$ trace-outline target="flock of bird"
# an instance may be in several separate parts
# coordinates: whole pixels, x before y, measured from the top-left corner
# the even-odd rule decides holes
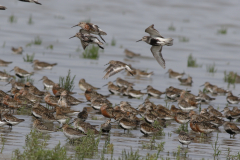
[[[114,82],[108,82],[106,85],[111,94],[118,94],[135,98],[140,98],[147,94],[150,97],[160,98],[165,93],[166,100],[176,104],[179,107],[172,105],[170,109],[160,104],[155,104],[147,98],[136,108],[126,101],[122,101],[115,106],[111,103],[109,95],[103,95],[97,92],[100,88],[95,87],[88,83],[83,78],[79,82],[79,88],[83,90],[87,102],[81,101],[72,96],[77,93],[66,90],[44,75],[41,80],[46,90],[42,91],[29,82],[24,84],[15,80],[12,75],[5,72],[0,71],[0,80],[6,80],[12,85],[12,89],[7,92],[0,90],[1,114],[0,126],[8,125],[12,127],[24,121],[24,119],[19,119],[13,115],[14,111],[23,107],[30,108],[34,119],[33,128],[41,132],[53,132],[58,131],[47,127],[44,123],[51,123],[56,122],[60,123],[64,135],[71,140],[77,139],[86,135],[90,129],[95,134],[110,131],[112,123],[117,123],[123,129],[128,131],[139,127],[141,132],[145,135],[151,135],[160,132],[166,125],[166,121],[170,121],[174,120],[180,124],[189,124],[190,128],[195,132],[207,135],[215,131],[219,132],[219,127],[223,126],[225,131],[234,137],[240,130],[232,120],[240,118],[240,110],[235,106],[231,111],[228,107],[224,107],[223,114],[210,105],[206,108],[202,109],[199,114],[195,111],[201,103],[208,103],[216,99],[211,97],[207,93],[215,95],[223,95],[227,94],[226,101],[230,104],[238,104],[240,99],[232,93],[208,82],[204,82],[204,92],[200,91],[198,95],[191,94],[191,91],[179,89],[171,86],[162,91],[156,89],[150,85],[146,86],[146,93],[133,88],[134,84],[118,77]],[[95,44],[104,49],[103,45],[105,41],[101,35],[108,35],[95,24],[82,22],[72,27],[78,26],[82,28],[71,38],[76,37],[80,39],[83,49],[87,48],[89,44]],[[151,52],[160,65],[165,69],[165,60],[163,59],[161,51],[163,46],[169,46],[173,45],[173,39],[162,37],[152,24],[144,31],[151,36],[145,36],[139,41],[143,41],[151,45]],[[124,70],[131,76],[139,76],[147,78],[154,74],[152,72],[148,73],[134,68],[130,65],[119,61],[112,60],[107,63],[108,67],[104,70],[106,73],[103,78],[106,79]],[[87,122],[88,118],[89,109],[85,106],[82,111],[74,110],[70,107],[82,103],[90,103],[92,108],[99,111],[104,117],[109,118],[100,127],[98,131],[95,126]],[[181,79],[185,73],[178,73],[169,68],[168,73],[170,78],[178,79],[182,85],[193,85],[192,76],[185,79]],[[181,131],[178,136],[180,144],[189,146],[193,139],[188,133]],[[19,79],[32,76],[35,72],[29,72],[16,66],[12,70]],[[33,65],[35,69],[50,69],[58,64],[51,64],[37,60],[33,60]],[[142,56],[126,49],[125,52],[126,56],[130,58]],[[12,48],[12,51],[17,54],[21,54],[24,50],[21,48]],[[0,59],[0,66],[6,66],[12,63]],[[26,2],[32,2],[40,4],[37,0],[20,0]],[[91,34],[97,35],[104,41],[102,42],[96,37]],[[51,109],[41,105],[45,102]],[[0,9],[6,9],[6,7],[0,5]],[[73,123],[73,127],[69,126]],[[112,122],[111,119],[116,120]]]

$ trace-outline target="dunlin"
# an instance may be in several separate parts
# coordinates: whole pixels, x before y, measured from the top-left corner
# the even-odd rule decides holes
[[[191,86],[193,82],[192,79],[192,77],[191,76],[187,76],[189,77],[185,79],[179,78],[178,79],[181,83],[181,85],[187,85]]]
[[[112,107],[105,103],[103,103],[100,109],[101,114],[105,117],[108,118],[113,118],[113,109],[114,111],[113,107]]]
[[[143,41],[151,45],[152,45],[151,50],[152,53],[155,58],[160,65],[165,69],[165,60],[163,59],[161,51],[162,51],[162,47],[165,45],[169,46],[173,45],[173,39],[171,38],[166,38],[162,37],[158,31],[154,28],[154,25],[150,25],[145,31],[145,32],[150,34],[150,36],[145,36],[140,40],[139,40],[136,42]]]
[[[202,85],[200,86],[204,86],[204,87],[208,92],[213,93],[213,91],[214,85],[208,82],[206,82]]]
[[[80,79],[79,84],[79,88],[84,91],[85,91],[90,88],[90,89],[97,90],[101,88],[97,88],[86,82],[85,79]]]
[[[86,120],[88,117],[87,107],[84,107],[82,111],[83,112],[81,112],[76,116],[83,121],[87,121]]]
[[[112,112],[113,118],[117,121],[124,117],[129,118],[128,114],[129,116],[129,112],[125,112],[121,110],[120,109],[118,105],[116,109],[116,106]]]
[[[67,92],[65,93],[69,95],[72,94],[76,94],[76,92],[67,91],[67,90],[61,87],[60,86],[60,85],[55,83],[52,88],[52,91],[55,96],[60,96],[62,92]]]
[[[209,113],[210,113],[211,116],[222,117],[223,117],[222,113],[219,111],[213,108],[213,106],[209,105],[211,106],[207,106],[209,107],[207,108]]]
[[[182,110],[178,108],[175,107],[175,105],[172,105],[170,110],[172,115],[174,115],[179,112],[182,112]]]
[[[60,107],[56,107],[56,112],[55,119],[61,124],[65,124],[68,119],[71,119],[69,117],[63,114]]]
[[[34,72],[32,72],[30,73],[25,70],[22,69],[16,66],[15,65],[14,69],[10,70],[13,71],[14,70],[15,71],[15,75],[19,77],[20,78],[22,78],[30,76],[34,74]]]
[[[101,125],[101,131],[104,132],[108,132],[106,133],[110,132],[111,128],[111,119],[107,119],[109,120],[106,120],[106,122],[102,124]]]
[[[124,129],[124,134],[126,129],[127,131],[128,129],[128,131],[135,128],[137,125],[137,123],[136,122],[124,117],[125,118],[120,119],[119,122],[120,127]]]
[[[121,71],[125,69],[126,70],[132,75],[134,74],[132,73],[133,71],[130,66],[122,62],[118,61],[110,60],[112,61],[108,61],[110,62],[105,65],[109,65],[108,64],[110,65],[103,71],[106,72],[107,72],[103,78],[103,79],[107,79],[107,78],[112,76]]]
[[[120,109],[125,112],[129,112],[134,114],[138,114],[140,112],[138,110],[132,107],[129,103],[125,101],[121,101],[120,104]]]
[[[2,115],[1,114],[3,113],[0,113],[0,127],[1,127],[7,124],[8,123],[4,120],[2,120]]]
[[[160,129],[156,128],[155,128],[149,124],[144,122],[140,124],[140,132],[144,134],[145,135],[150,135],[156,133],[160,131]]]
[[[44,125],[40,120],[36,119],[35,119],[33,123],[33,126],[36,130],[41,132],[46,133],[54,132],[55,131],[51,129]]]
[[[237,126],[237,125],[231,122],[224,122],[223,125],[225,131],[230,134],[230,139],[233,134],[233,139],[235,135],[240,133],[240,130]]]
[[[84,135],[81,131],[71,128],[68,124],[64,124],[62,128],[63,130],[64,135],[72,141],[72,140],[80,138],[84,136]]]
[[[0,59],[0,66],[7,66],[13,62],[7,61],[3,61],[5,60]]]
[[[199,108],[195,105],[192,105],[188,103],[188,102],[183,99],[179,99],[178,102],[178,104],[179,108],[180,108],[184,111],[189,112],[190,111]]]
[[[216,99],[211,97],[199,90],[199,93],[197,97],[195,98],[201,100],[203,102],[209,103],[211,101]]]
[[[188,135],[188,134],[183,131],[182,131],[179,133],[178,140],[182,145],[183,147],[183,145],[187,145],[187,149],[188,147],[188,146],[191,142],[191,141],[195,139],[191,137]]]
[[[39,89],[27,82],[25,86],[25,89],[27,89],[29,93],[33,94],[33,95],[41,97],[44,96],[45,92],[44,91],[40,91]]]
[[[107,33],[102,30],[98,27],[99,26],[92,23],[83,22],[79,22],[78,24],[73,26],[72,28],[78,26],[82,28],[84,30],[80,30],[80,32],[84,33],[100,35],[99,36],[104,42],[106,41],[102,38],[101,34],[102,35],[107,35]],[[83,32],[84,31],[86,32]]]
[[[56,97],[51,95],[48,91],[47,93],[46,91],[44,99],[47,104],[51,106],[58,106],[58,102],[59,98]]]
[[[22,96],[20,92],[14,95],[14,100],[15,100],[19,103],[23,105],[31,106],[34,105],[34,102],[33,102],[24,96],[23,95]]]
[[[228,91],[224,89],[220,88],[218,88],[215,84],[213,87],[213,93],[212,91],[213,94],[224,95],[227,93],[228,93]]]
[[[137,54],[127,49],[124,50],[126,57],[130,58],[137,57],[141,56],[139,55],[141,54]]]
[[[105,98],[109,97],[109,95],[105,95],[107,96],[98,93],[98,92],[95,91],[91,89],[87,89],[85,92],[85,94],[84,94],[87,101],[90,101],[94,98],[102,98],[107,99]]]
[[[11,84],[12,86],[12,88],[23,89],[25,86],[26,85],[20,82],[16,82],[15,79],[12,79],[9,81],[10,82],[5,85]]]
[[[0,80],[7,80],[14,77],[14,76],[8,74],[8,73],[0,71]]]
[[[89,123],[84,122],[79,119],[75,119],[74,126],[76,128],[80,130],[84,133],[86,134],[90,131],[91,131],[95,134],[99,134],[99,132],[95,127],[97,126],[94,126]]]
[[[238,97],[233,95],[231,91],[229,91],[227,95],[226,99],[229,104],[238,104],[240,100]]]
[[[73,36],[68,39],[70,39],[76,37],[80,39],[83,49],[85,50],[88,45],[91,44],[96,44],[100,47],[98,48],[105,49],[100,45],[103,45],[103,43],[96,37],[89,34],[84,34],[80,33],[84,30],[82,29],[79,30],[81,31],[77,33]]]
[[[239,108],[235,106],[235,107],[232,108],[232,111],[240,114],[240,109]]]
[[[0,103],[7,105],[9,108],[11,112],[11,109],[14,109],[12,110],[17,109],[23,106],[22,105],[22,104],[16,100],[12,98],[7,95],[2,98],[2,102]]]
[[[22,54],[23,50],[23,48],[22,47],[16,48],[12,47],[12,50],[14,54]]]
[[[53,114],[52,113],[44,112],[43,112],[41,116],[42,121],[49,123],[50,122],[51,123],[56,121],[56,120]]]
[[[28,99],[33,102],[43,102],[43,98],[36,96],[32,94],[25,90],[22,92],[22,96],[26,97]]]
[[[34,68],[39,69],[52,69],[53,66],[57,65],[57,63],[49,64],[51,63],[43,62],[38,60],[34,60],[33,62]]]
[[[169,73],[169,78],[173,78],[178,79],[183,77],[185,73],[183,72],[184,73],[179,73],[172,70],[173,69],[168,69],[167,73]]]
[[[175,92],[170,90],[168,87],[165,92],[167,98],[171,100],[176,100],[179,95],[177,95],[179,94]]]
[[[35,3],[39,5],[43,5],[37,1],[39,0],[20,0],[18,1],[26,2]]]
[[[130,86],[134,86],[134,83],[129,82],[118,77],[115,81],[117,85],[117,86],[122,87],[128,88],[126,87]]]
[[[206,118],[207,119],[209,119],[210,115],[210,113],[208,113],[207,108],[205,108],[201,110],[200,115]]]
[[[8,9],[4,6],[0,5],[0,10],[5,10]]]
[[[114,83],[110,81],[105,85],[104,86],[108,85],[108,88],[109,92],[113,94],[117,94],[121,93],[121,91],[119,87],[113,84]]]
[[[232,111],[227,107],[225,107],[223,111],[224,112],[224,116],[231,121],[235,119],[240,118],[240,113],[239,113]]]
[[[196,125],[197,130],[201,133],[204,133],[207,137],[207,133],[208,134],[215,131],[219,131],[218,127],[209,122],[205,121],[201,121],[203,122],[197,122]]]
[[[148,78],[152,76],[154,73],[152,72],[147,73],[147,72],[139,70],[140,69],[136,69],[136,75],[140,77],[144,77]]]
[[[150,110],[147,109],[145,113],[144,114],[145,121],[151,124],[155,122],[156,119],[157,121],[158,115],[153,114]]]
[[[218,127],[222,125],[224,124],[222,123],[226,122],[224,120],[219,118],[215,116],[210,116],[208,119],[210,123],[212,123],[214,125],[218,126]]]
[[[148,96],[149,95],[155,97],[159,97],[166,92],[162,92],[153,88],[151,85],[148,85],[146,89],[147,89]]]
[[[171,120],[175,118],[172,116],[170,111],[169,110],[167,111],[165,107],[165,109],[157,107],[159,108],[157,109],[156,109],[150,113],[156,112],[154,113],[156,113],[158,118],[164,119],[167,120]]]
[[[63,91],[61,94],[61,95],[58,101],[58,105],[61,107],[70,107],[70,104],[68,100],[67,99],[67,91]]]
[[[190,120],[190,118],[188,114],[187,113],[177,112],[174,117],[174,118],[177,123],[184,124],[189,122]]]
[[[111,105],[111,103],[105,98],[96,97],[92,99],[91,102],[91,107],[92,105],[93,109],[98,110],[100,110],[101,106],[106,103],[107,105]]]
[[[53,88],[53,87],[55,83],[51,80],[47,78],[49,77],[43,76],[43,78],[38,81],[44,80],[43,81],[44,87],[47,88]]]
[[[12,87],[11,90],[7,92],[9,92],[11,93],[11,95],[14,95],[19,92],[20,90],[16,88]],[[0,97],[2,97],[0,96]],[[1,95],[1,94],[0,94]]]
[[[22,119],[19,119],[12,115],[7,113],[6,113],[2,116],[2,120],[4,120],[8,123],[6,124],[10,126],[9,127],[13,128],[11,127],[14,126],[26,120]]]
[[[127,92],[129,96],[135,98],[139,98],[145,95],[147,93],[142,93],[141,90],[134,90],[132,86],[130,86],[127,88]]]

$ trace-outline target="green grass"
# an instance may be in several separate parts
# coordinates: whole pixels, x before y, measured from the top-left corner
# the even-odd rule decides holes
[[[30,15],[28,22],[29,25],[32,25],[33,23],[32,19],[32,15]]]
[[[218,34],[227,34],[227,28],[225,27],[220,27],[222,28],[218,30]]]
[[[5,40],[2,46],[2,48],[5,48],[6,44]]]
[[[20,78],[16,81],[18,82],[23,83],[29,82],[33,84],[34,80],[35,79],[30,78],[30,76],[24,78]]]
[[[207,72],[212,73],[216,73],[217,71],[217,69],[215,67],[215,63],[211,64],[213,65],[206,65]]]
[[[116,41],[114,37],[113,37],[111,41],[111,46],[116,46]]]
[[[180,133],[181,131],[188,132],[188,123],[184,124],[181,124],[177,130],[176,129],[176,133]]]
[[[219,150],[220,145],[218,141],[218,132],[217,135],[215,142],[211,144],[212,146],[212,150],[213,148],[214,152],[213,156],[216,157],[220,155],[221,154],[221,150]]]
[[[69,70],[68,73],[69,74],[65,77],[60,76],[59,79],[59,83],[60,87],[61,87],[67,90],[68,91],[72,91],[74,88],[74,80],[76,76],[75,74],[72,78],[71,75],[71,70]]]
[[[22,152],[18,149],[14,150],[12,154],[12,160],[27,160],[25,159],[32,160],[56,160],[54,159],[61,160],[69,160],[72,159],[67,156],[66,148],[61,146],[60,142],[52,149],[48,149],[46,148],[48,143],[47,143],[50,138],[50,136],[42,134],[42,133],[35,131],[37,130],[32,130],[26,137],[25,142],[26,142]]]
[[[31,55],[26,54],[26,57],[23,57],[24,62],[31,62],[32,63],[34,59],[35,55],[35,53],[34,53]]]
[[[128,153],[125,149],[122,151],[122,156],[117,159],[119,160],[136,160],[140,159],[139,151],[138,149],[135,153],[132,149],[131,147],[131,149]]]
[[[27,44],[26,43],[26,47],[29,47],[33,45],[41,45],[42,43],[42,39],[38,36],[36,37],[35,37],[33,41],[32,41]]]
[[[17,18],[12,14],[9,18],[9,22],[12,23],[16,23],[17,22]]]
[[[177,30],[176,29],[172,23],[168,28],[168,30],[173,31]]]
[[[226,73],[228,72],[224,71],[224,82],[227,82],[228,84],[228,88],[230,85],[234,85],[235,86],[236,81],[237,73],[232,72]]]
[[[179,36],[179,38],[178,36],[179,42],[189,42],[189,38],[183,36]]]
[[[202,67],[202,65],[197,64],[197,62],[196,58],[193,57],[191,53],[188,57],[187,67],[188,65],[188,67],[192,67],[197,68],[198,67]]]
[[[92,46],[87,47],[83,53],[82,52],[82,57],[88,59],[98,59],[99,57],[99,47],[94,45],[90,45]]]
[[[6,140],[2,134],[1,135],[1,141],[2,145],[1,150],[1,155],[2,153],[3,152]]]
[[[48,46],[47,45],[46,49],[50,49],[53,50],[53,45],[52,44]]]
[[[142,143],[142,149],[159,150],[158,151],[160,150],[161,151],[165,150],[164,149],[164,146],[165,142],[156,143],[156,137],[155,136],[151,136],[153,137],[151,138],[149,143],[145,143],[147,142]]]

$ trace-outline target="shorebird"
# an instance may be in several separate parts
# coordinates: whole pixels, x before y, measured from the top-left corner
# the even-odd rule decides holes
[[[46,91],[44,99],[47,104],[51,106],[58,106],[58,102],[59,98],[56,97],[51,95],[48,91],[47,93]]]
[[[182,131],[179,133],[178,140],[182,145],[183,147],[183,145],[187,145],[187,149],[188,147],[188,146],[191,142],[191,141],[195,139],[191,137],[188,135],[188,134],[183,131]]]
[[[56,121],[57,121],[61,124],[65,124],[68,119],[72,119],[62,113],[61,108],[60,107],[56,107],[56,113],[55,117]]]
[[[124,117],[125,118],[121,118],[119,121],[119,126],[124,129],[124,134],[126,129],[127,131],[128,129],[128,131],[135,128],[137,126],[137,122],[134,121]]]
[[[22,119],[19,119],[12,115],[7,113],[5,113],[2,118],[2,120],[4,120],[8,123],[6,124],[10,126],[9,127],[13,128],[11,127],[14,126],[26,120]]]
[[[8,9],[4,6],[0,5],[0,10],[5,10]]]
[[[212,91],[213,94],[224,95],[227,93],[228,93],[228,91],[224,89],[220,88],[218,88],[215,84],[213,87],[213,93]]]
[[[52,88],[52,91],[55,96],[59,96],[63,93],[61,92],[66,92],[67,95],[72,94],[76,94],[76,92],[67,91],[67,90],[61,87],[60,86],[60,85],[55,83]]]
[[[76,116],[83,121],[87,121],[86,120],[88,117],[87,107],[84,107],[82,111],[83,112],[81,112]]]
[[[136,69],[136,76],[149,78],[150,77],[155,73],[151,72],[148,73],[144,71],[142,71],[138,69]]]
[[[80,29],[80,32],[77,33],[73,36],[68,39],[70,39],[76,37],[80,39],[83,49],[85,50],[88,45],[91,44],[97,44],[101,49],[105,49],[100,45],[103,45],[103,43],[96,37],[89,34],[82,34],[81,31],[82,30],[84,29]]]
[[[0,71],[0,80],[7,80],[14,77],[15,76],[10,75],[5,72]]]
[[[230,134],[230,139],[233,134],[233,139],[235,135],[240,133],[240,130],[237,126],[237,125],[231,122],[224,122],[223,125],[225,131]]]
[[[159,97],[166,92],[161,92],[155,89],[150,85],[148,85],[146,89],[147,89],[147,92],[149,96],[158,97]]]
[[[12,50],[14,54],[22,54],[23,50],[23,48],[22,47],[16,48],[12,47]]]
[[[151,50],[152,53],[155,58],[160,65],[165,69],[165,60],[163,59],[161,51],[162,51],[162,47],[166,45],[168,46],[172,46],[173,44],[173,39],[171,38],[166,38],[162,37],[158,31],[154,28],[154,24],[153,24],[146,29],[145,28],[145,32],[150,34],[150,36],[145,36],[141,39],[136,42],[143,41],[151,45],[152,45]]]
[[[224,117],[221,112],[213,108],[213,106],[209,105],[211,106],[207,106],[209,107],[207,108],[209,113],[210,113],[211,117],[212,116],[220,117],[220,118]]]
[[[27,89],[29,93],[30,93],[36,96],[40,96],[38,97],[44,96],[45,92],[43,91],[41,91],[37,88],[28,82],[25,84],[24,90],[25,89]]]
[[[5,85],[11,84],[12,85],[12,89],[13,88],[21,89],[25,87],[25,84],[24,84],[20,82],[16,82],[15,79],[12,79],[9,81],[10,82]]]
[[[141,90],[134,90],[132,86],[130,86],[126,89],[128,90],[126,91],[130,97],[137,98],[139,98],[145,95],[147,93],[142,93]]]
[[[211,97],[199,90],[199,93],[197,97],[196,98],[196,99],[200,99],[202,102],[206,102],[207,103],[213,100],[214,100],[216,99]]]
[[[7,66],[13,62],[10,61],[5,61],[1,59],[0,60],[0,66]]]
[[[14,69],[13,68],[10,72],[14,70],[15,72],[15,75],[19,77],[20,78],[22,78],[30,76],[34,74],[34,72],[32,72],[30,73],[25,70],[22,69],[16,66],[15,65]]]
[[[122,62],[118,61],[110,60],[112,61],[108,61],[110,62],[105,65],[109,65],[108,64],[110,65],[103,71],[106,72],[107,72],[103,78],[103,79],[107,79],[107,78],[112,76],[121,71],[125,69],[126,70],[133,76],[133,72],[132,74],[133,71],[130,66]]]
[[[232,111],[227,107],[226,106],[222,112],[224,112],[224,116],[228,119],[230,120],[230,122],[235,119],[240,118],[240,113],[239,113]]]
[[[134,86],[134,83],[129,82],[118,77],[114,82],[116,82],[117,86],[122,87],[128,88],[126,87],[130,86]]]
[[[75,139],[77,139],[83,137],[84,135],[81,131],[74,129],[70,127],[69,126],[68,124],[64,124],[62,128],[63,130],[64,135],[72,141]]]
[[[39,0],[20,0],[18,1],[26,2],[35,3],[39,5],[43,5],[37,1]]]
[[[144,134],[145,135],[150,135],[156,133],[160,131],[160,129],[156,128],[155,128],[151,125],[145,122],[144,122],[140,124],[140,132]]]
[[[126,57],[130,58],[137,57],[141,56],[139,55],[141,54],[137,54],[127,49],[124,50]]]
[[[109,120],[106,120],[106,122],[102,124],[101,125],[101,131],[104,132],[108,132],[106,133],[110,132],[111,128],[111,119],[107,119]]]
[[[129,103],[125,101],[121,101],[120,104],[120,109],[125,112],[129,112],[134,114],[138,114],[140,112],[138,110],[132,107]]]
[[[183,72],[184,73],[179,73],[172,70],[173,69],[167,69],[169,70],[165,73],[169,73],[169,78],[173,78],[178,79],[183,77],[185,73]]]
[[[227,95],[226,99],[229,104],[238,104],[240,100],[238,97],[233,95],[231,91],[229,91]]]
[[[188,123],[190,120],[190,118],[188,114],[189,113],[177,112],[174,117],[176,122],[182,124]]]
[[[205,121],[201,121],[203,122],[197,122],[196,125],[197,130],[201,133],[204,133],[207,137],[207,133],[208,134],[214,131],[219,131],[218,127],[209,122]]]
[[[43,80],[44,88],[53,88],[53,87],[55,83],[51,80],[47,78],[49,77],[43,76],[43,78],[39,80],[39,81]]]
[[[33,62],[34,68],[41,69],[52,69],[53,66],[57,65],[57,63],[49,64],[51,63],[43,62],[38,60],[34,60]]]
[[[109,92],[113,94],[117,94],[121,93],[121,89],[117,86],[115,85],[110,81],[105,85],[104,86],[108,85],[108,88]]]
[[[204,86],[204,87],[208,92],[213,93],[213,91],[214,85],[210,84],[209,82],[205,82],[204,84],[199,87],[203,86]]]
[[[195,105],[193,105],[189,103],[183,99],[179,99],[178,102],[178,104],[179,108],[180,108],[184,111],[189,112],[190,111],[199,108]]]
[[[103,104],[107,104],[110,105],[109,101],[105,98],[103,97],[95,97],[91,99],[91,104],[92,108],[96,110],[100,110],[100,109]]]
[[[187,85],[191,86],[193,82],[192,79],[192,77],[188,76],[189,77],[185,79],[179,78],[178,79],[181,83],[181,85]]]
[[[86,82],[85,79],[80,79],[79,84],[79,88],[84,91],[85,91],[89,88],[94,89],[92,90],[97,90],[101,88],[97,88]]]
[[[40,120],[36,119],[35,119],[33,123],[33,126],[36,130],[41,132],[46,133],[54,132],[55,131],[51,129],[44,125]]]
[[[101,35],[107,35],[107,33],[102,30],[98,27],[99,26],[92,23],[83,22],[79,22],[78,24],[73,26],[72,28],[78,26],[82,28],[82,31],[80,28],[80,32],[86,33],[91,34],[89,33],[99,35],[100,38],[105,42],[105,41],[102,37]]]

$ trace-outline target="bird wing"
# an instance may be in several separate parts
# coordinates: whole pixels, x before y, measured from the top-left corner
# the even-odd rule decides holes
[[[162,37],[158,31],[154,28],[154,24],[153,24],[150,26],[146,29],[145,28],[145,32],[150,34],[151,37],[158,37],[165,38],[163,37]]]
[[[165,60],[163,59],[161,51],[162,51],[162,46],[161,45],[159,46],[153,46],[151,47],[151,51],[153,55],[159,64],[165,69]]]
[[[89,43],[85,42],[82,40],[80,40],[83,48],[85,50]]]
[[[124,69],[126,68],[124,67],[112,67],[111,69],[110,67],[110,71],[109,69],[103,78],[106,79],[109,77],[112,77],[110,76],[114,75],[119,72],[123,70]]]

